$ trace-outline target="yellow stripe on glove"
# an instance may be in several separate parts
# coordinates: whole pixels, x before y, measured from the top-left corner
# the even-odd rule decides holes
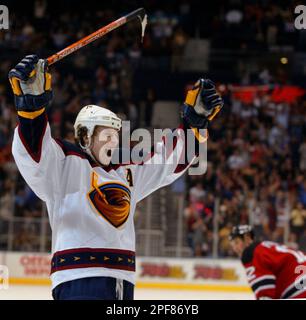
[[[19,111],[17,112],[19,116],[23,117],[24,118],[33,120],[34,119],[40,115],[45,111],[45,108],[42,108],[42,109],[35,111],[31,112]]]
[[[209,130],[205,129],[205,136],[201,135],[199,131],[199,129],[195,128],[191,128],[195,136],[199,143],[203,143],[207,141],[208,139],[208,131]]]
[[[19,96],[23,94],[21,89],[19,79],[15,77],[11,77],[13,78],[9,78],[10,83],[14,94],[15,95]]]
[[[200,81],[197,81],[193,88],[190,90],[188,90],[187,95],[185,101],[186,104],[190,106],[194,107],[197,101],[198,96],[201,90],[201,88]]]

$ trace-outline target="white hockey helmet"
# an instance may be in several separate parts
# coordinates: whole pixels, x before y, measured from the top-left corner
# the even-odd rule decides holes
[[[74,134],[76,139],[77,137],[79,127],[86,127],[88,131],[87,133],[90,138],[93,133],[96,126],[103,126],[120,130],[122,121],[116,114],[109,110],[105,108],[95,105],[87,105],[80,110],[75,121],[74,126]]]

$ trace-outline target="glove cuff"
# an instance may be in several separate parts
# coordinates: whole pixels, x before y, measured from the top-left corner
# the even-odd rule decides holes
[[[205,116],[197,114],[194,109],[194,108],[186,104],[184,104],[183,107],[182,118],[187,122],[190,127],[200,129],[206,129],[208,125],[209,121],[208,120]]]
[[[23,95],[18,95],[20,96],[15,95],[15,104],[17,111],[35,111],[39,110],[44,107],[47,107],[51,101],[53,96],[53,94],[51,90],[47,91],[46,91],[40,95],[33,95],[29,94]]]

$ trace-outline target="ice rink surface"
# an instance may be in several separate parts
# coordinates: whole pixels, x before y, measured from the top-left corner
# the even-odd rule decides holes
[[[254,299],[252,293],[245,292],[229,292],[209,291],[173,290],[143,289],[139,289],[135,288],[135,299],[138,300],[228,300],[245,300]],[[24,285],[10,285],[8,289],[0,289],[0,300],[48,300],[52,299],[51,292],[51,288],[48,286],[42,286],[34,285],[36,286]]]

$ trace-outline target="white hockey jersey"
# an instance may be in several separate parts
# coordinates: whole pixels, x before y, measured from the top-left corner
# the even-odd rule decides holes
[[[32,115],[25,113],[19,117],[19,124],[15,130],[12,148],[12,152],[17,165],[22,175],[27,183],[37,195],[41,199],[46,202],[52,233],[52,254],[51,279],[53,288],[63,282],[86,277],[107,276],[126,280],[135,284],[135,233],[133,220],[136,204],[155,190],[171,183],[181,175],[190,165],[180,165],[166,161],[164,165],[155,165],[145,161],[140,164],[118,165],[111,165],[105,168],[98,165],[90,157],[74,144],[52,138],[46,112],[44,111]],[[183,153],[185,140],[178,137],[175,148],[178,153]],[[162,157],[166,147],[164,143],[160,153],[152,153],[151,157]]]

